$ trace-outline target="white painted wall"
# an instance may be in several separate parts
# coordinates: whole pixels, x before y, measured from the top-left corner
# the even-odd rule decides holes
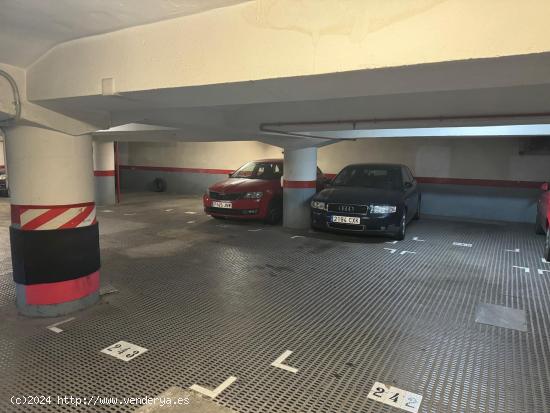
[[[357,162],[392,162],[407,164],[417,176],[429,177],[504,180],[541,181],[550,179],[550,156],[534,155],[519,155],[519,139],[513,138],[394,138],[385,140],[377,139],[365,139],[352,142],[342,142],[319,149],[319,166],[328,172],[337,172],[347,164]]]
[[[542,182],[550,180],[550,155],[519,155],[520,140],[516,138],[389,138],[385,139],[366,139],[342,142],[318,149],[318,163],[323,172],[334,174],[348,164],[358,162],[388,162],[407,164],[418,177],[425,177]],[[533,222],[539,190],[535,188],[525,188],[422,184],[423,209],[426,214],[518,222]],[[129,165],[168,166],[233,170],[249,160],[267,157],[280,157],[280,149],[259,143],[241,142],[211,143],[148,144],[131,142],[126,144],[128,151],[122,151],[121,156]],[[226,178],[224,174],[186,173],[123,169],[122,188],[135,191],[151,190],[148,186],[156,176],[166,180],[170,191],[191,194],[201,194],[207,186]]]
[[[282,152],[280,148],[257,142],[206,142],[202,143],[194,142],[164,142],[139,143],[129,142],[121,146],[120,157],[122,165],[126,159],[128,165],[154,166],[217,169],[235,169],[251,160],[266,158],[283,158]]]
[[[318,152],[318,164],[325,173],[336,173],[347,164],[359,162],[388,162],[407,164],[417,176],[429,177],[502,180],[543,181],[550,180],[550,155],[519,155],[519,138],[395,138],[393,139],[365,139],[356,141],[342,142],[321,148]],[[282,158],[281,148],[255,142],[189,143],[126,143],[126,149],[121,148],[121,164],[149,166],[164,166],[219,169],[235,169],[249,160],[265,158]]]

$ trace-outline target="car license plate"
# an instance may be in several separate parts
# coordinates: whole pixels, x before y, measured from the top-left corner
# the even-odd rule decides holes
[[[332,222],[335,223],[351,224],[355,225],[359,225],[360,223],[360,219],[359,217],[355,217],[341,216],[334,215],[333,217],[332,215]]]
[[[212,204],[213,207],[218,208],[232,209],[232,204],[231,202],[227,202],[213,201]]]

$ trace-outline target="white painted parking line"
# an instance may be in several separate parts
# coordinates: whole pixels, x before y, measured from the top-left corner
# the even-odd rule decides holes
[[[399,241],[395,240],[394,241],[388,242],[385,243],[387,244],[395,244]]]
[[[113,286],[109,284],[107,284],[105,285],[100,287],[100,291],[99,292],[101,296],[114,293],[118,293],[120,291]]]
[[[293,373],[297,373],[298,369],[287,365],[282,363],[294,352],[287,350],[273,362],[272,361],[271,366],[285,370]]]
[[[550,261],[547,261],[544,257],[540,259],[542,260],[542,262],[546,264],[550,264]]]
[[[540,275],[544,275],[545,272],[550,273],[550,270],[538,269],[538,274]]]
[[[416,252],[409,251],[405,250],[404,250],[400,252],[400,255],[411,254],[416,254]]]
[[[454,247],[455,246],[468,247],[472,247],[473,244],[464,243],[458,242],[453,242]]]
[[[415,241],[422,242],[426,241],[424,239],[420,239],[417,237],[413,237],[412,240]]]
[[[384,249],[390,251],[390,254],[394,254],[397,250],[397,249],[388,248],[384,247]]]
[[[522,270],[526,273],[530,273],[530,269],[528,267],[516,266],[515,265],[511,267],[516,268]]]
[[[187,221],[187,224],[193,224],[197,222],[193,220],[191,221]]]
[[[186,211],[185,214],[188,214],[193,215],[197,214],[197,212],[191,211]]]
[[[174,210],[173,208],[171,208],[163,210],[166,212],[170,212]]]
[[[46,327],[48,329],[56,333],[60,333],[64,331],[62,329],[57,327],[58,326],[65,323],[69,322],[75,319],[75,317],[71,317],[71,318],[56,323]]]
[[[196,384],[194,384],[189,388],[191,389],[213,399],[217,397],[220,394],[233,383],[237,380],[237,377],[231,376],[217,387],[215,389],[211,390]]]
[[[147,349],[125,341],[120,341],[100,351],[102,353],[107,354],[121,360],[125,361],[129,361],[147,351]]]
[[[103,210],[101,212],[107,213],[111,213],[114,211],[110,210]]]
[[[414,413],[418,412],[423,396],[391,386],[387,386],[379,382],[375,382],[371,390],[367,396],[367,398],[373,400],[410,412]]]
[[[509,249],[505,249],[506,252],[511,252],[518,253],[521,251],[519,250],[521,249],[517,248],[513,250]]]
[[[294,235],[296,236],[292,236],[291,239],[304,238],[306,237],[299,235]]]
[[[260,229],[249,229],[248,232],[255,232],[262,231],[262,228],[258,228]]]

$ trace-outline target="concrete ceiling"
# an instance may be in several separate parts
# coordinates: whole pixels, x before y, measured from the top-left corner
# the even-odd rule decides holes
[[[0,57],[3,63],[25,68],[56,45],[70,40],[178,17],[245,2],[250,0],[51,0],[0,0]]]
[[[550,54],[533,55],[463,61],[289,78],[267,79],[259,81],[129,92],[114,96],[88,96],[38,101],[34,102],[63,113],[108,110],[113,126],[134,123],[160,125],[176,129],[153,135],[146,130],[139,139],[204,140],[259,140],[278,146],[326,144],[332,141],[326,137],[342,137],[330,134],[320,140],[312,136],[290,136],[272,131],[303,132],[334,130],[334,125],[312,125],[307,122],[347,121],[355,120],[359,129],[494,125],[515,124],[550,123],[550,75],[543,69],[550,66]],[[118,140],[117,133],[109,132],[109,138]],[[271,123],[271,131],[261,127]]]

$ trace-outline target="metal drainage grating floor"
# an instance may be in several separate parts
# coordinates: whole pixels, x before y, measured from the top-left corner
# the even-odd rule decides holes
[[[278,227],[213,220],[201,214],[199,199],[170,196],[127,197],[125,204],[98,212],[102,229],[102,274],[119,293],[104,296],[100,305],[75,315],[76,319],[63,325],[63,333],[56,334],[44,328],[58,320],[24,319],[14,311],[7,231],[1,231],[0,282],[0,412],[23,411],[122,412],[135,410],[136,406],[31,406],[15,406],[9,402],[12,395],[56,395],[127,397],[155,396],[176,385],[185,388],[195,384],[214,388],[232,375],[239,379],[215,399],[222,405],[243,413],[270,412],[378,412],[400,411],[366,398],[375,380],[423,395],[421,412],[493,412],[528,413],[547,412],[550,404],[550,273],[538,269],[550,270],[550,265],[541,261],[542,239],[534,235],[530,225],[460,222],[425,218],[410,225],[407,240],[393,244],[387,239],[349,237],[315,233],[289,233]],[[526,310],[527,333],[474,322],[477,304],[486,303]],[[121,339],[149,349],[129,362],[122,362],[99,351]],[[287,349],[294,353],[284,362],[300,370],[295,374],[269,365]],[[7,227],[9,218],[8,203],[0,204],[0,223]]]

